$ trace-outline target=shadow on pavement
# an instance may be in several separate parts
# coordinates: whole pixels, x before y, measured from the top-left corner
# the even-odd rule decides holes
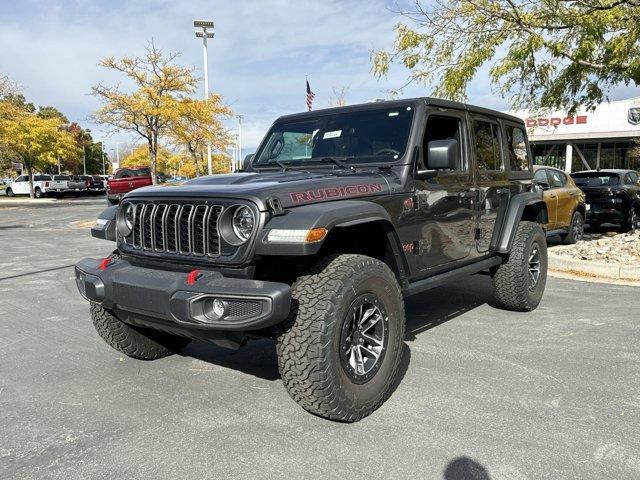
[[[490,277],[486,275],[475,275],[457,282],[453,283],[415,295],[406,300],[406,315],[407,319],[405,339],[410,342],[416,339],[416,335],[442,324],[484,304],[494,305],[493,292]]]
[[[466,457],[459,457],[451,461],[447,466],[443,474],[443,478],[446,480],[492,480],[488,472],[484,466],[470,458],[465,456]]]
[[[23,273],[4,277],[0,277],[0,281],[8,280],[44,273],[71,268],[75,266],[75,263],[71,263],[73,264],[68,265],[39,270],[31,272]]]

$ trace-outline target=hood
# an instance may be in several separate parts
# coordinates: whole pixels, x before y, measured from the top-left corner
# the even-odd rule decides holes
[[[389,185],[394,185],[393,190],[397,190],[399,185],[398,177],[392,170],[354,172],[343,170],[331,170],[313,171],[291,170],[284,172],[252,172],[215,175],[197,178],[177,186],[157,186],[140,188],[129,193],[126,198],[154,197],[193,198],[230,198],[250,200],[257,204],[260,210],[267,210],[266,201],[277,197],[284,209],[300,205],[351,198],[385,195],[393,189]]]

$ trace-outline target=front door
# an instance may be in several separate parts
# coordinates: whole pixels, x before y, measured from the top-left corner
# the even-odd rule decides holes
[[[437,111],[429,111],[423,141],[422,154],[419,159],[418,169],[427,170],[427,156],[429,142],[436,140],[454,139],[459,142],[457,168],[450,170],[439,170],[435,177],[425,180],[416,179],[414,201],[415,222],[416,228],[414,247],[418,268],[422,271],[438,268],[444,268],[452,263],[466,259],[474,246],[474,197],[473,180],[469,166],[465,114],[459,111],[438,109]]]
[[[506,209],[509,200],[510,190],[510,185],[505,167],[502,145],[501,125],[494,120],[474,115],[469,119],[475,165],[476,179],[475,185],[478,189],[477,204],[477,222],[475,234],[477,255],[483,255],[490,250],[498,216]]]
[[[564,172],[549,169],[547,171],[550,183],[550,192],[555,193],[557,202],[556,215],[556,224],[555,228],[565,228],[570,226],[572,221],[572,216],[577,206],[579,199],[577,189],[572,188],[568,181],[567,176]]]
[[[557,192],[551,188],[551,182],[548,173],[548,169],[544,168],[537,170],[534,176],[534,182],[541,184],[546,184],[547,186],[543,193],[543,199],[546,205],[548,214],[548,223],[544,226],[549,230],[557,228],[557,220],[558,198]]]

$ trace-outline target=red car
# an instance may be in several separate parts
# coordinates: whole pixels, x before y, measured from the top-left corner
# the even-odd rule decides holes
[[[134,168],[122,168],[117,170],[112,178],[108,179],[107,184],[107,200],[110,205],[117,205],[125,194],[136,189],[147,186],[152,185],[152,179],[149,167],[136,167]]]

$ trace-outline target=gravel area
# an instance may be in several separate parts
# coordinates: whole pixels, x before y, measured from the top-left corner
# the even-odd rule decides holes
[[[557,254],[579,260],[583,260],[607,263],[634,265],[640,265],[640,229],[627,233],[608,232],[600,233],[586,233],[583,240],[574,245],[560,245],[552,247],[552,251]]]

